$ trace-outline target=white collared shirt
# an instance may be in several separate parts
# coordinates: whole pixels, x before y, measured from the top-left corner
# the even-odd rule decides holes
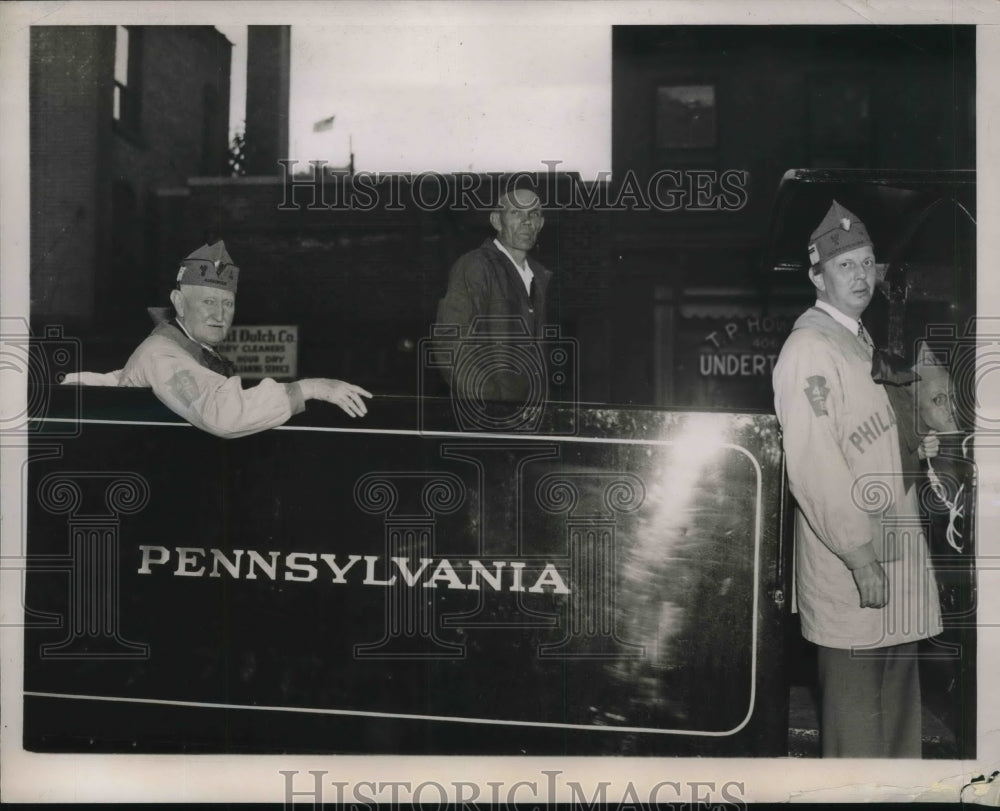
[[[531,284],[534,274],[528,263],[527,257],[525,257],[523,268],[517,263],[502,243],[497,239],[493,239],[494,243],[499,250],[513,263],[524,283],[526,290],[530,296],[531,288]]]
[[[855,319],[845,314],[832,305],[826,302],[817,299],[815,306],[827,313],[854,335],[863,344],[870,357],[874,349],[874,345],[863,324],[860,319]]]
[[[175,321],[187,337],[194,342],[206,349],[213,354],[220,357],[219,353],[212,347],[194,338],[193,337],[179,318],[175,318]]]
[[[861,323],[860,319],[855,319],[845,314],[832,305],[826,302],[817,299],[815,306],[829,314],[839,323],[851,332],[852,335],[858,336]]]

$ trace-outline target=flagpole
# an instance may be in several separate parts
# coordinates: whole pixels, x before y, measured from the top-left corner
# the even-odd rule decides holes
[[[330,131],[332,131],[335,119],[335,115],[328,116],[329,117],[315,121],[312,128],[314,133],[320,133]],[[330,154],[328,162],[332,165],[333,156]]]

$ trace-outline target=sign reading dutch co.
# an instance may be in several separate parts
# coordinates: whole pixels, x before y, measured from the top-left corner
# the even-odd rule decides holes
[[[219,353],[234,363],[240,376],[247,379],[280,378],[297,378],[298,325],[245,325],[232,327],[226,341],[216,347]]]

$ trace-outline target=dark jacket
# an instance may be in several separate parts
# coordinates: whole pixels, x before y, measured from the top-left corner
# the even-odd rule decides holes
[[[522,279],[509,258],[498,249],[492,239],[487,239],[480,247],[460,257],[451,269],[446,294],[439,302],[435,329],[439,336],[450,328],[454,328],[446,342],[437,344],[446,347],[461,344],[453,362],[440,366],[446,380],[457,393],[489,400],[523,400],[531,393],[533,385],[544,385],[544,358],[537,346],[537,338],[541,337],[545,319],[546,292],[552,273],[533,258],[528,259],[534,275],[534,297],[529,297]]]

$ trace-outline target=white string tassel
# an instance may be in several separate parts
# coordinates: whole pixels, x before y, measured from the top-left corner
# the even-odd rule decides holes
[[[964,520],[964,501],[963,497],[965,482],[961,484],[956,492],[954,500],[949,499],[944,486],[934,468],[930,458],[927,458],[928,477],[931,488],[944,505],[948,508],[949,512],[948,526],[946,530],[945,537],[950,546],[958,552],[963,552],[965,544],[959,543],[962,539],[962,533],[955,525],[956,519],[960,518]],[[963,457],[967,457],[967,444],[975,434],[971,433],[963,439],[961,446]]]

